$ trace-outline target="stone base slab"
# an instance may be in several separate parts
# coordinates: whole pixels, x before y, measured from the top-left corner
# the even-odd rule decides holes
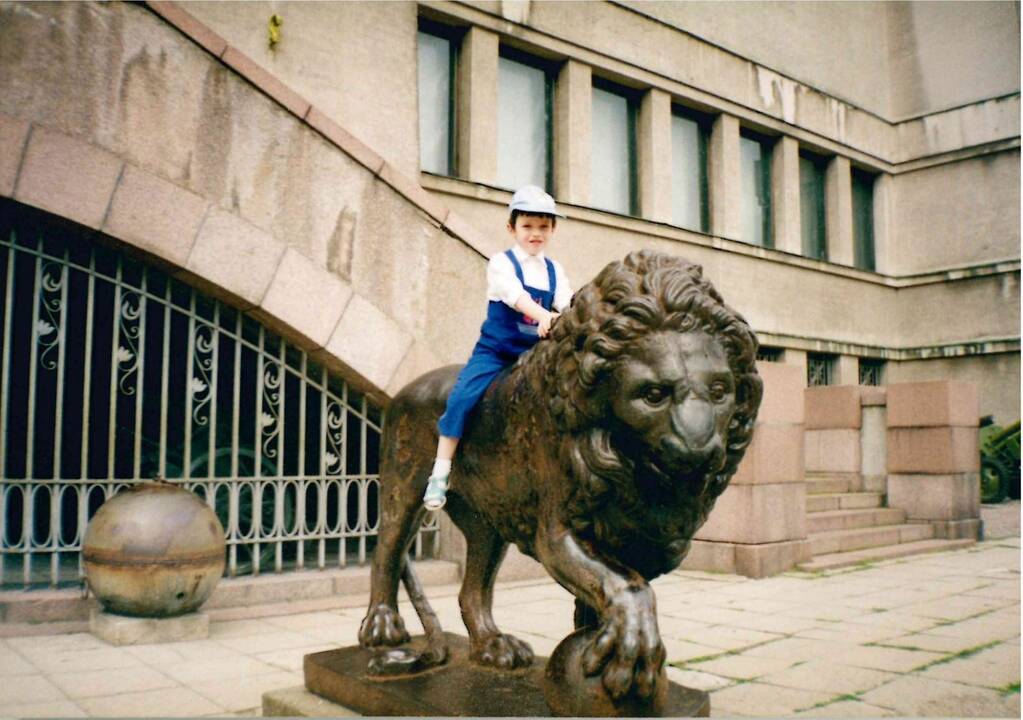
[[[780,542],[759,544],[745,544],[694,540],[689,554],[682,565],[682,569],[741,574],[747,577],[756,578],[768,577],[793,568],[797,564],[811,559],[810,542],[806,539]]]
[[[297,686],[289,688],[275,690],[264,693],[262,697],[262,717],[357,717],[361,715],[351,709],[320,697],[306,690],[304,686]]]
[[[888,476],[887,491],[887,506],[905,510],[910,521],[957,521],[978,519],[980,512],[980,488],[979,475],[973,472],[950,474],[893,474]]]
[[[952,540],[961,539],[981,540],[983,537],[983,525],[981,519],[968,519],[964,520],[944,521],[932,521],[935,533],[935,538],[948,539]]]
[[[544,697],[543,686],[547,657],[536,657],[529,668],[512,671],[502,671],[484,667],[469,661],[469,638],[445,632],[450,656],[445,664],[415,674],[376,678],[368,674],[367,665],[377,651],[357,646],[309,654],[304,657],[305,689],[351,712],[375,716],[436,716],[512,717],[517,716],[546,717],[552,714]],[[664,712],[665,717],[708,717],[710,713],[709,695],[705,691],[690,689],[669,681],[668,695]],[[412,639],[412,647],[425,647],[425,639],[421,636]],[[288,707],[289,714],[295,714],[296,707]]]
[[[209,638],[209,615],[204,612],[195,612],[171,618],[143,618],[118,615],[94,608],[90,615],[90,630],[92,634],[110,644],[117,646],[164,643],[205,639]]]

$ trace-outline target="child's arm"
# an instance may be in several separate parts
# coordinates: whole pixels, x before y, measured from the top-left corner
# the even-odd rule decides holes
[[[531,298],[527,293],[523,293],[516,302],[515,309],[526,315],[538,323],[538,335],[542,338],[546,337],[554,320],[558,317],[559,313],[553,313],[545,309]]]

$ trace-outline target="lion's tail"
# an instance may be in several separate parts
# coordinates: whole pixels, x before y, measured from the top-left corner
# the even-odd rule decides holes
[[[414,570],[410,557],[406,553],[403,564],[402,582],[424,629],[427,643],[427,648],[421,657],[424,667],[443,663],[447,659],[448,647],[438,617],[430,605],[426,597],[421,584]]]

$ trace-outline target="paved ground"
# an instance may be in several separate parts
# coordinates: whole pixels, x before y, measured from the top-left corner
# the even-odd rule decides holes
[[[947,716],[1020,717],[1020,572],[1019,503],[1015,507],[1016,537],[987,541],[971,548],[813,575],[793,573],[758,581],[733,576],[681,571],[656,581],[660,623],[675,681],[710,691],[714,716]],[[362,610],[354,608],[260,619],[214,622],[209,640],[173,644],[114,648],[88,634],[0,639],[0,716],[180,716],[258,714],[263,691],[300,685],[303,654],[353,642]],[[548,654],[571,629],[572,599],[554,583],[530,581],[503,586],[496,595],[496,617],[504,629],[528,640],[539,654]],[[446,628],[462,632],[454,586],[428,589]],[[418,627],[407,604],[402,611],[412,630]]]

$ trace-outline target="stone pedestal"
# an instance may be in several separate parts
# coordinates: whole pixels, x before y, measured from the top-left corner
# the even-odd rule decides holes
[[[752,442],[729,486],[718,500],[705,525],[696,533],[690,553],[683,565],[687,569],[738,573],[750,577],[763,577],[781,572],[810,557],[806,520],[806,492],[803,469],[803,371],[799,366],[776,363],[760,363],[757,368],[764,382],[764,398],[759,412]]]
[[[204,639],[209,638],[209,615],[203,612],[195,612],[171,618],[141,618],[118,615],[97,609],[93,609],[90,614],[90,631],[97,637],[112,645],[120,646],[142,644],[153,644]]]
[[[466,637],[445,633],[450,653],[448,663],[417,674],[378,679],[368,676],[366,667],[374,651],[356,646],[306,655],[304,659],[305,689],[313,694],[312,698],[293,688],[264,695],[264,715],[296,715],[306,714],[392,716],[410,716],[543,717],[552,715],[543,695],[543,680],[547,658],[536,657],[531,667],[514,671],[501,671],[480,666],[468,660],[469,645]],[[670,683],[665,717],[708,717],[710,713],[709,694]],[[412,645],[423,639],[415,638]]]
[[[977,538],[980,532],[979,443],[977,426],[979,406],[976,387],[971,383],[939,381],[891,385],[887,391],[888,414],[887,457],[889,506],[905,510],[910,521],[932,523],[938,537],[950,539]]]

